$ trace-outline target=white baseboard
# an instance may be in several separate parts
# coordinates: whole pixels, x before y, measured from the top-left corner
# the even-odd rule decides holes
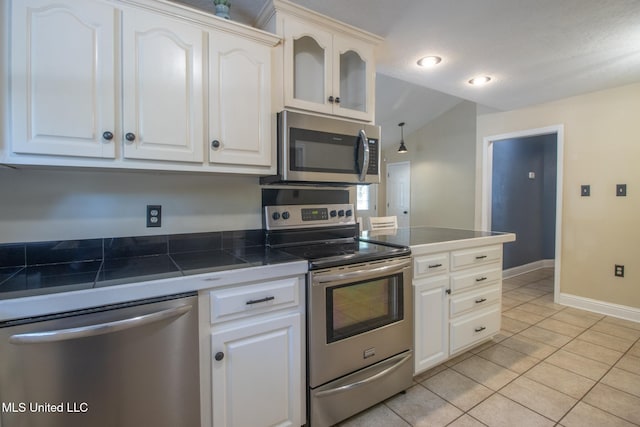
[[[560,294],[555,302],[561,304],[598,313],[636,322],[640,322],[640,309],[632,307],[606,302],[564,293],[560,293]]]
[[[553,268],[555,264],[555,259],[546,259],[544,260],[539,260],[534,262],[519,266],[513,267],[509,269],[503,270],[503,279],[505,279],[540,269],[545,268]]]

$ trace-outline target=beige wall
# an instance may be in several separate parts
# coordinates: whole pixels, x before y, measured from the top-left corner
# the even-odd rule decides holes
[[[563,197],[560,292],[624,306],[640,308],[640,193],[640,84],[634,84],[513,111],[477,116],[477,183],[481,182],[482,171],[481,162],[482,141],[484,137],[556,125],[564,125]],[[627,183],[628,197],[615,197],[615,187],[619,183]],[[476,225],[480,220],[481,186],[476,185]],[[625,264],[625,278],[614,277],[614,264]],[[580,197],[581,184],[591,184],[591,197]]]
[[[262,228],[260,208],[261,204],[261,195],[257,177],[227,176],[204,174],[169,174],[140,172],[18,169],[0,169],[0,243],[163,234]],[[162,228],[146,228],[146,204],[162,204]]]
[[[384,151],[385,167],[388,163],[409,161],[411,165],[411,226],[426,226],[472,229],[474,224],[475,170],[476,104],[466,101],[460,103],[417,131],[405,137],[409,152],[405,154],[397,154],[397,147]],[[380,187],[380,207],[386,207],[386,173]]]

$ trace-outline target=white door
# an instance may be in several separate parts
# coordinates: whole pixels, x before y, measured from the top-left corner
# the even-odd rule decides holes
[[[398,224],[399,228],[410,227],[410,162],[400,162],[387,164],[387,209],[386,216],[397,216]]]
[[[75,1],[21,0],[12,2],[11,35],[11,79],[13,152],[73,156],[115,158],[115,105],[114,60],[116,41],[114,10],[112,6],[98,2],[89,4]]]
[[[210,162],[254,166],[270,166],[272,161],[271,108],[271,48],[228,34],[211,32],[210,45],[210,88],[211,94],[209,102],[209,144]]]
[[[266,321],[259,321],[212,334],[212,404],[213,427],[252,426],[300,426],[302,422],[300,410],[303,392],[300,379],[301,363],[301,315],[296,313]]]
[[[198,27],[146,12],[131,9],[123,12],[123,118],[124,158],[194,162],[202,162],[204,157],[203,57],[204,33]]]

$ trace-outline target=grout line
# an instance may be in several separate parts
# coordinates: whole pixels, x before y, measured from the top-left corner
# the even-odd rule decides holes
[[[607,318],[607,316],[600,318],[593,324],[587,327],[576,325],[556,319],[559,322],[585,329],[581,333],[574,337],[565,335],[545,328],[541,328],[551,332],[571,339],[559,347],[553,346],[529,337],[523,337],[531,341],[551,347],[554,349],[551,353],[540,359],[529,354],[503,345],[503,346],[517,353],[536,359],[536,363],[521,373],[514,371],[480,355],[479,353],[500,344],[505,340],[513,337],[517,337],[521,333],[547,319],[552,317],[568,308],[564,306],[548,316],[532,313],[544,318],[534,324],[530,324],[525,328],[515,333],[505,330],[503,332],[513,334],[503,340],[474,353],[473,348],[466,351],[470,356],[453,365],[449,366],[444,362],[429,369],[430,370],[443,366],[445,367],[419,382],[414,379],[412,387],[418,385],[432,393],[462,413],[446,425],[453,424],[465,415],[484,425],[481,421],[471,415],[470,411],[477,407],[498,393],[502,397],[545,418],[553,422],[555,426],[560,426],[562,422],[567,416],[581,402],[618,419],[630,422],[630,421],[614,413],[588,403],[584,402],[584,398],[599,384],[611,387],[616,390],[634,397],[639,398],[638,396],[616,388],[607,384],[601,383],[601,380],[613,370],[622,358],[630,354],[634,346],[640,344],[640,337],[633,342],[627,349],[614,363],[610,365],[605,373],[597,380],[592,379],[549,362],[546,360],[561,350],[584,357],[591,360],[609,365],[609,363],[603,362],[565,349],[566,346],[578,339],[585,332],[589,330],[599,323]],[[532,378],[526,377],[528,379],[551,389],[557,392],[576,400],[576,402],[556,421],[542,414],[531,408],[508,397],[500,392],[509,385],[542,363],[543,361],[553,366],[594,382],[594,384],[578,399],[552,387],[552,386],[539,382]],[[468,379],[490,391],[490,394],[477,402],[467,410],[464,410],[453,403],[446,399],[435,391],[430,389],[423,383],[448,369]],[[474,356],[478,356],[479,358],[492,363],[508,371],[513,372],[518,375],[496,390],[492,389],[472,378],[454,369],[456,365],[463,362]],[[527,301],[521,301],[516,305],[500,311],[502,316],[504,312],[528,303],[536,304],[531,302],[554,292],[551,291],[540,296]],[[394,414],[405,423],[412,425],[409,421],[391,408],[386,403],[389,399],[382,403]],[[507,291],[502,293],[503,296],[509,292],[545,279],[546,278],[538,278]],[[586,341],[590,344],[602,347],[610,350],[617,351],[617,350]],[[602,331],[603,334],[615,337],[615,336]],[[621,368],[617,368],[626,372],[630,372]],[[624,327],[624,326],[614,324],[615,326]]]

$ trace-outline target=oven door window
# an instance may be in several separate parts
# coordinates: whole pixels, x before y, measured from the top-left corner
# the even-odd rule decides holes
[[[327,343],[338,341],[356,335],[399,321],[403,319],[402,275],[394,275],[372,280],[337,286],[327,288],[326,293],[327,313]]]

